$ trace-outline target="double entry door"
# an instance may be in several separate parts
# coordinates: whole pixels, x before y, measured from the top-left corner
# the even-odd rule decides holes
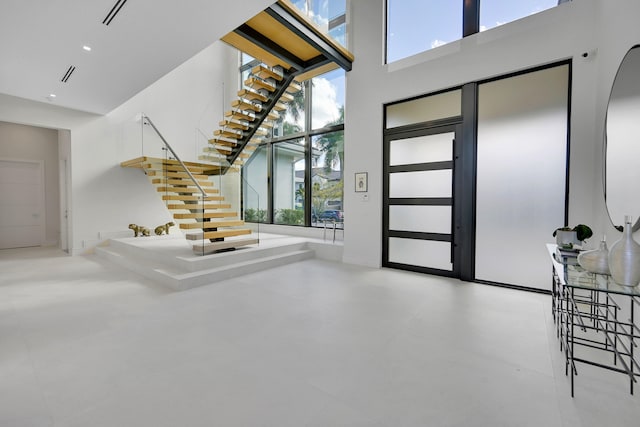
[[[456,170],[457,146],[456,141],[461,141],[461,123],[441,125],[387,133],[385,137],[385,180],[384,184],[385,200],[383,220],[384,224],[383,266],[455,277],[459,277],[459,264],[456,259],[459,252],[457,248],[460,229],[456,220],[457,215],[455,199],[456,181],[460,182]]]

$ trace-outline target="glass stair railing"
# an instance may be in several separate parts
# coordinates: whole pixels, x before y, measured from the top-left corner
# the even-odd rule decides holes
[[[144,156],[122,163],[122,166],[142,168],[160,195],[166,207],[170,211],[177,226],[184,234],[187,240],[193,241],[193,252],[203,255],[224,250],[230,250],[243,246],[259,243],[259,230],[245,227],[240,214],[240,205],[239,174],[229,173],[224,177],[220,172],[225,168],[229,169],[224,158],[212,158],[210,162],[183,162],[148,116],[142,115],[142,137],[143,153],[152,153],[154,156]],[[228,199],[236,200],[235,204]]]

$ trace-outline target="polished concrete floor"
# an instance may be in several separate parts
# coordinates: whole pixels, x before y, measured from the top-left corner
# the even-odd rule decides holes
[[[640,422],[640,396],[629,396],[627,380],[621,375],[579,365],[575,399],[570,398],[569,386],[550,313],[550,297],[529,293],[398,271],[369,269],[313,259],[182,292],[172,292],[93,256],[70,257],[53,248],[0,250],[0,426],[375,426],[637,426]]]

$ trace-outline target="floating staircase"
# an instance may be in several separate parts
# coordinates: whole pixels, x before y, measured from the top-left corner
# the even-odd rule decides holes
[[[243,228],[245,222],[239,219],[238,211],[232,210],[231,204],[225,203],[225,199],[209,178],[220,173],[220,165],[188,162],[184,163],[187,170],[176,160],[145,157],[140,157],[120,164],[124,167],[142,168],[167,206],[180,230],[184,232],[187,240],[194,241],[193,248],[194,253],[202,255],[258,243],[258,239],[252,235],[251,229]]]
[[[209,141],[209,145],[198,159],[220,165],[222,174],[232,167],[241,167],[264,138],[270,134],[275,125],[275,121],[281,118],[280,112],[287,110],[287,104],[294,100],[294,94],[302,89],[301,83],[294,81],[294,73],[286,70],[282,65],[272,66],[260,64],[252,68],[249,76],[244,82],[244,87],[237,92],[238,98],[231,103],[231,109],[225,113],[224,119],[219,122],[220,129],[214,131],[213,136]]]
[[[298,92],[302,90],[301,82],[339,67],[349,71],[354,56],[317,28],[311,20],[300,14],[289,0],[279,0],[221,39],[227,43],[264,62],[253,67],[231,108],[219,122],[220,128],[215,131],[195,163],[182,162],[148,117],[144,118],[146,124],[151,125],[176,160],[147,157],[140,157],[121,163],[122,167],[134,167],[143,169],[157,190],[187,239],[194,242],[193,251],[198,254],[205,254],[257,243],[258,239],[253,237],[238,214],[213,185],[209,177],[238,171],[283,116]]]

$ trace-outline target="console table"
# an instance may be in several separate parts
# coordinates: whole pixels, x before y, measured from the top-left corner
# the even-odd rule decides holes
[[[634,394],[634,385],[640,375],[640,350],[635,348],[640,344],[640,324],[636,321],[634,312],[640,308],[640,286],[628,287],[616,284],[610,276],[587,272],[578,265],[572,265],[571,260],[556,255],[556,244],[548,244],[547,248],[551,257],[553,268],[552,297],[552,312],[561,349],[565,355],[565,374],[571,376],[571,396],[574,397],[574,378],[577,374],[576,362],[583,363],[624,374],[629,378],[630,393]]]

